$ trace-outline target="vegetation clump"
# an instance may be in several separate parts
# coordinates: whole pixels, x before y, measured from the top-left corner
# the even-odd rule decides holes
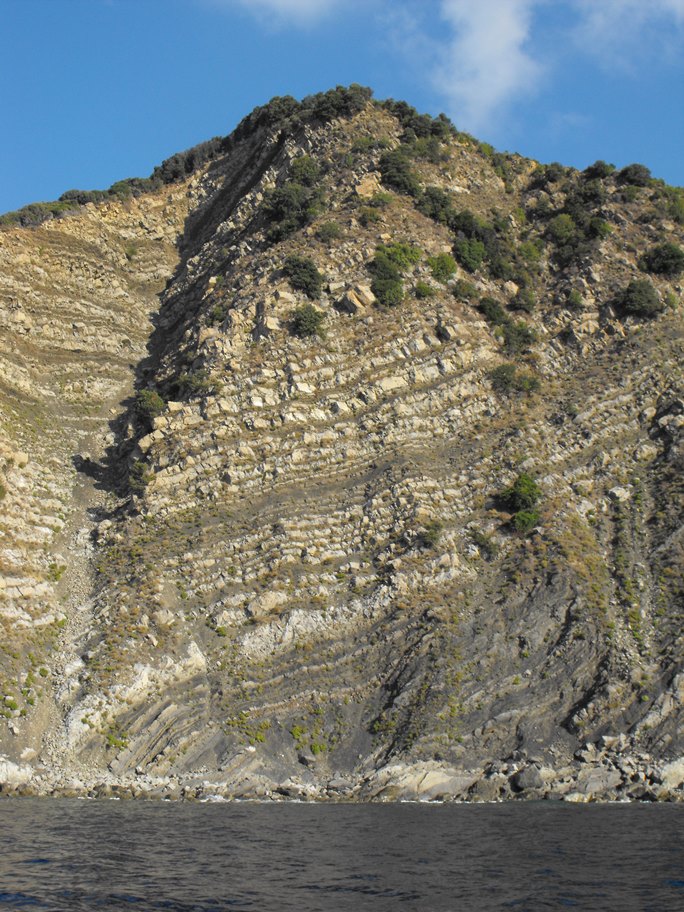
[[[324,277],[318,270],[314,262],[310,258],[291,254],[285,261],[283,271],[293,289],[302,291],[312,300],[320,299]]]
[[[454,249],[454,254],[459,263],[469,272],[474,273],[480,268],[485,258],[486,250],[483,242],[475,238],[460,238],[455,242]]]
[[[420,184],[417,177],[411,168],[410,161],[405,151],[401,149],[397,149],[384,154],[379,161],[379,166],[383,183],[400,194],[416,198],[420,193]]]
[[[415,286],[414,292],[415,296],[418,300],[424,300],[435,296],[436,292],[434,288],[425,282],[421,281],[418,281]]]
[[[513,364],[507,363],[498,366],[490,371],[488,375],[492,383],[493,388],[499,393],[506,394],[517,392],[524,393],[532,393],[539,389],[540,384],[538,378],[531,373],[519,370],[517,366]]]
[[[651,171],[641,163],[633,163],[623,168],[615,175],[617,183],[623,185],[629,185],[639,187],[645,187],[649,185],[652,179]]]
[[[508,353],[513,355],[521,353],[536,341],[536,332],[523,321],[513,321],[499,302],[490,297],[483,297],[479,304],[479,309],[503,339],[505,349]]]
[[[322,335],[322,328],[326,315],[311,304],[307,303],[297,308],[293,311],[290,324],[292,333],[299,338],[312,338]]]
[[[317,188],[292,181],[288,181],[268,194],[264,203],[264,212],[267,219],[273,223],[267,234],[269,242],[276,242],[285,239],[310,223],[321,211],[323,199],[322,192]]]
[[[421,251],[417,248],[405,243],[397,243],[389,245],[380,245],[376,250],[375,256],[369,265],[373,278],[371,285],[371,290],[380,304],[386,306],[395,306],[403,301],[404,291],[402,278],[404,273],[417,263],[421,255]]]
[[[290,178],[293,182],[310,187],[315,185],[319,180],[321,176],[321,169],[318,163],[308,155],[302,155],[292,160],[290,167]]]
[[[463,279],[457,279],[454,283],[451,289],[453,296],[459,300],[470,301],[474,300],[478,294],[476,286],[472,283]]]
[[[417,138],[426,138],[433,137],[441,141],[446,141],[451,137],[458,136],[458,132],[452,122],[445,114],[441,113],[435,117],[425,114],[420,114],[414,107],[403,101],[397,101],[393,99],[388,99],[378,104],[381,108],[387,111],[398,120],[404,129],[401,139],[403,143],[412,143]]]
[[[611,234],[612,228],[598,213],[598,209],[603,203],[605,196],[602,184],[597,180],[581,181],[567,191],[562,211],[553,216],[546,225],[545,235],[555,247],[554,254],[555,261],[562,267],[566,267],[584,257],[591,256],[598,242]]]
[[[146,487],[152,479],[153,474],[142,460],[136,460],[131,466],[129,472],[129,488],[132,493],[139,496],[143,494]]]
[[[139,390],[136,396],[134,406],[135,416],[142,422],[151,425],[154,419],[162,414],[166,406],[164,399],[154,390],[150,389]]]
[[[606,178],[615,172],[615,165],[606,162],[602,160],[597,160],[596,162],[589,166],[582,172],[585,178],[592,180],[597,179],[601,180]]]
[[[625,314],[641,317],[651,317],[655,316],[663,311],[664,305],[652,283],[645,279],[631,281],[615,300],[616,307]]]
[[[324,243],[328,243],[339,238],[341,236],[342,232],[340,225],[336,222],[332,221],[328,221],[321,224],[316,231],[316,237]]]
[[[221,384],[212,379],[208,371],[203,368],[192,371],[183,370],[179,375],[170,385],[169,391],[171,398],[184,399],[192,396],[210,394],[215,393]]]
[[[540,516],[536,507],[542,495],[541,489],[532,476],[524,472],[519,474],[513,484],[501,493],[500,498],[502,503],[513,515],[511,522],[516,531],[523,532],[528,532],[538,524]]]
[[[677,245],[671,242],[663,242],[653,247],[644,254],[640,261],[640,268],[644,271],[656,274],[675,277],[684,272],[684,251]]]

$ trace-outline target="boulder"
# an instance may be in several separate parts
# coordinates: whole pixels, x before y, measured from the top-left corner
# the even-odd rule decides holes
[[[9,786],[14,787],[28,783],[32,777],[33,773],[33,769],[29,764],[20,765],[10,760],[5,756],[0,756],[0,787]]]
[[[663,766],[661,770],[661,778],[663,786],[669,789],[676,789],[684,786],[684,756]]]

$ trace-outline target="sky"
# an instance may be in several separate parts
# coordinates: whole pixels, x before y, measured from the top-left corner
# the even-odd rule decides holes
[[[227,135],[247,113],[276,95],[302,96],[353,82],[373,87],[376,97],[403,99],[425,113],[446,112],[458,127],[501,149],[582,168],[600,158],[620,166],[637,161],[671,184],[684,185],[684,0],[0,0],[0,95],[3,135],[0,145],[0,213],[34,201],[55,199],[66,190],[105,188],[121,178],[147,175],[166,157],[216,135]]]

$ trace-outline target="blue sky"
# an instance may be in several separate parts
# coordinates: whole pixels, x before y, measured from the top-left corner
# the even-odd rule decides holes
[[[165,157],[213,136],[228,134],[244,115],[276,94],[304,95],[354,81],[373,87],[377,97],[398,97],[429,113],[447,112],[457,126],[498,147],[536,158],[584,167],[600,157],[620,166],[638,160],[672,184],[684,183],[684,0],[0,0],[0,76],[4,133],[0,151],[0,212],[34,201],[54,199],[67,189],[103,188],[124,177],[145,176]]]

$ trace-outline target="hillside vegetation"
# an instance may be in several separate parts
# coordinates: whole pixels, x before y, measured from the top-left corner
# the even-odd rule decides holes
[[[7,215],[0,231],[0,515],[0,696],[5,697],[0,740],[6,789],[70,794],[201,795],[391,798],[678,798],[682,783],[682,614],[684,567],[682,504],[684,197],[637,164],[618,170],[600,160],[583,172],[495,151],[450,124],[354,85],[304,99],[278,98],[249,115],[234,133],[171,158],[147,177]]]

